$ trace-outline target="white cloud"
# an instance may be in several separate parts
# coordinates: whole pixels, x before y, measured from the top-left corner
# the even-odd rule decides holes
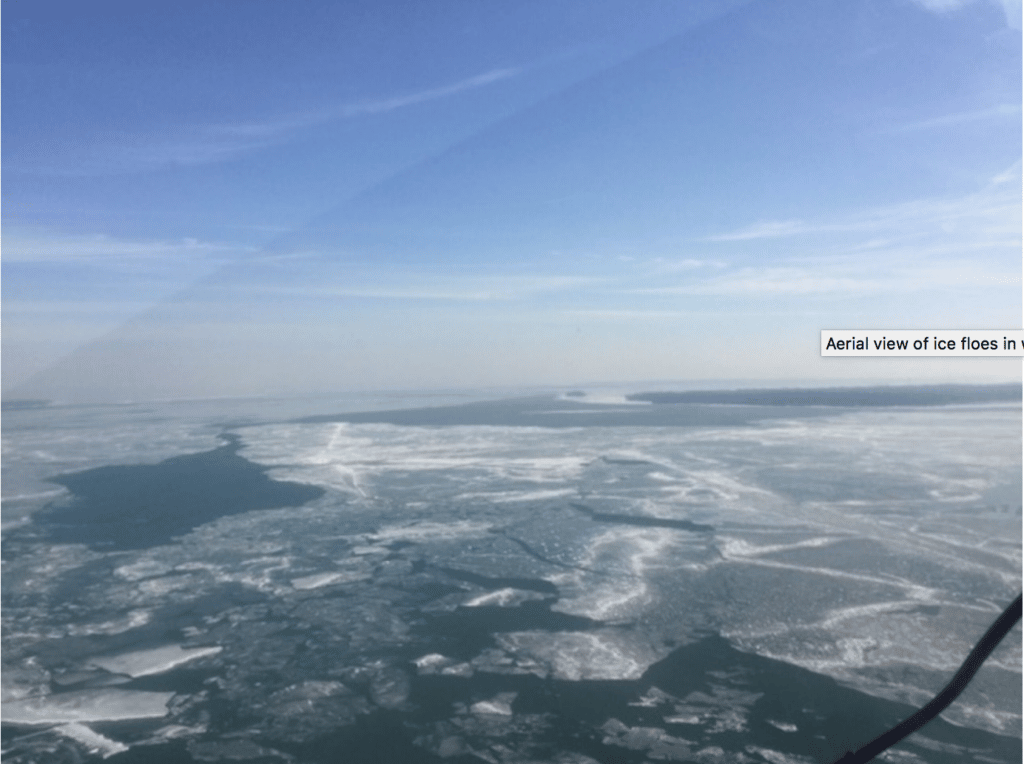
[[[854,213],[838,218],[813,221],[790,220],[778,221],[761,221],[740,229],[706,237],[705,241],[734,242],[803,236],[813,234],[860,234],[883,235],[894,240],[904,240],[926,236],[963,233],[975,240],[995,237],[1019,239],[1021,228],[1020,162],[990,179],[987,185],[978,192],[959,197],[922,199]]]
[[[787,220],[785,221],[762,221],[736,231],[718,234],[707,237],[707,241],[741,241],[757,239],[788,237],[820,229],[797,220]]]
[[[697,315],[708,315],[707,311],[693,311],[626,309],[579,309],[563,311],[563,315],[572,318],[619,320],[652,320],[675,319],[683,317],[691,317]]]
[[[454,302],[507,302],[574,290],[600,283],[601,279],[571,276],[501,276],[470,278],[451,277],[441,280],[427,277],[419,278],[398,274],[390,284],[355,284],[323,285],[331,277],[325,272],[320,284],[315,286],[278,286],[262,284],[244,287],[246,294],[258,293],[301,298],[375,299]]]
[[[815,264],[790,264],[778,266],[745,267],[718,278],[681,285],[631,290],[637,293],[659,295],[728,296],[861,296],[875,294],[909,293],[938,290],[1015,286],[1022,284],[1020,271],[975,260],[949,260],[932,263],[925,260],[915,263],[902,262],[898,267],[886,266],[887,256],[870,259],[823,259]]]
[[[17,231],[6,233],[3,240],[3,258],[7,263],[26,262],[41,262],[62,263],[95,261],[108,263],[133,261],[178,263],[185,262],[201,262],[217,264],[254,252],[253,248],[232,244],[205,242],[192,238],[164,240],[119,238],[103,234],[54,234],[43,231]]]
[[[1022,169],[1022,163],[1019,161],[1010,167],[994,176],[989,181],[990,185],[999,185],[1015,182],[1018,187],[1021,185]]]
[[[1022,110],[1020,104],[1010,103],[1004,103],[989,108],[966,112],[943,115],[927,119],[894,126],[885,129],[879,132],[892,134],[915,132],[999,119],[1012,119],[1019,120]]]
[[[918,5],[928,10],[939,13],[943,13],[955,10],[969,4],[975,0],[912,0]]]
[[[136,157],[145,161],[162,164],[174,161],[185,164],[201,164],[220,160],[282,142],[301,130],[341,119],[349,119],[365,115],[386,113],[414,105],[449,97],[514,77],[520,72],[517,68],[494,70],[447,85],[398,96],[368,100],[335,107],[296,113],[262,121],[208,125],[196,128],[194,138],[181,141],[172,140],[141,147],[136,152]]]
[[[659,283],[647,288],[628,290],[633,293],[669,295],[859,296],[959,289],[992,289],[1005,296],[1007,287],[1021,284],[1021,166],[1019,162],[987,180],[977,192],[958,197],[916,200],[823,220],[762,221],[738,230],[707,238],[712,242],[731,243],[733,250],[746,244],[747,256],[758,258],[744,267],[720,270],[703,279],[699,273],[681,274],[676,284]],[[786,257],[761,264],[758,240],[785,238]],[[742,249],[729,255],[734,261],[744,256]]]
[[[669,287],[660,287],[636,290],[641,293],[669,295],[802,295],[840,293],[863,293],[893,290],[894,284],[891,279],[869,279],[841,273],[828,273],[826,268],[816,269],[784,267],[749,267],[741,269],[722,277],[692,284]]]
[[[977,1],[978,0],[912,0],[918,6],[935,13],[946,13],[958,10]],[[1021,29],[1022,6],[1020,0],[990,0],[990,4],[996,5],[1002,9],[1006,17],[1007,23],[1012,29]]]
[[[1018,30],[1022,30],[1022,4],[1021,0],[1000,0],[999,4],[1003,9],[1009,26],[1014,29]]]
[[[521,70],[517,68],[508,68],[493,70],[449,85],[400,96],[373,100],[347,105],[340,108],[333,115],[347,118],[367,114],[375,114],[387,112],[413,105],[452,96],[467,91],[475,89],[517,76]]]
[[[386,113],[422,103],[451,97],[515,77],[522,71],[516,67],[493,70],[446,85],[421,91],[292,113],[260,120],[182,126],[157,134],[121,135],[108,144],[73,147],[44,146],[46,159],[33,162],[28,170],[43,174],[70,176],[149,171],[175,165],[194,166],[226,161],[245,154],[285,142],[304,130],[332,122],[366,115]]]
[[[691,258],[676,259],[657,257],[653,261],[657,269],[662,272],[682,272],[708,268],[719,269],[725,267],[725,263],[721,261]]]

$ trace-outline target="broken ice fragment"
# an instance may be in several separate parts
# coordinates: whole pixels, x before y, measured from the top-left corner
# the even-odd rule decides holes
[[[701,724],[701,717],[697,715],[690,715],[682,714],[684,715],[665,716],[664,719],[665,723],[670,724],[682,724],[697,725]]]
[[[112,673],[138,677],[161,673],[187,662],[220,652],[222,648],[218,646],[195,648],[183,648],[177,645],[168,645],[159,648],[137,651],[111,656],[103,656],[90,659],[89,664],[106,670]]]
[[[53,675],[52,682],[61,687],[70,687],[77,685],[82,689],[122,684],[132,681],[128,676],[116,675],[101,670],[99,671],[70,671]]]
[[[473,667],[468,663],[464,662],[442,668],[439,674],[446,676],[456,676],[465,678],[469,678],[475,673]]]
[[[417,668],[419,674],[427,674],[434,673],[442,667],[452,664],[453,660],[437,653],[432,653],[423,656],[413,661]]]
[[[512,588],[504,588],[499,590],[481,595],[471,599],[464,603],[465,607],[495,606],[500,607],[516,607],[528,601],[541,600],[546,599],[546,595],[539,592],[528,591]]]
[[[606,745],[614,745],[633,750],[647,751],[650,759],[691,760],[691,741],[670,735],[664,730],[654,727],[629,727],[617,719],[611,718],[600,729],[606,734],[602,742]]]
[[[321,698],[352,695],[352,691],[343,683],[335,681],[308,681],[292,685],[271,695],[269,699],[272,704],[303,703]]]
[[[14,724],[61,724],[79,722],[92,722],[150,718],[161,718],[167,714],[167,704],[174,693],[103,689],[70,692],[4,703],[2,709],[2,721]]]
[[[296,578],[291,580],[292,587],[299,590],[306,590],[313,589],[337,583],[347,583],[365,580],[370,578],[370,574],[361,572],[327,572]]]
[[[463,739],[457,736],[448,736],[441,740],[437,747],[437,755],[443,758],[449,758],[460,755],[466,752],[467,747]]]
[[[631,706],[651,708],[675,699],[673,696],[661,690],[655,686],[651,686],[647,692],[636,701],[627,704]]]
[[[331,680],[311,680],[291,685],[271,695],[266,699],[265,716],[259,727],[262,733],[272,739],[301,743],[325,734],[331,730],[353,723],[359,715],[369,711],[369,704],[365,698],[355,693],[343,683]]]
[[[55,728],[54,731],[72,739],[86,746],[90,754],[100,754],[104,758],[129,750],[128,746],[99,734],[79,723],[70,723]]]
[[[5,664],[0,675],[0,697],[5,702],[46,694],[48,684],[50,680],[50,673],[30,662],[27,666],[13,666]]]
[[[372,701],[383,708],[396,708],[402,705],[408,697],[411,687],[409,679],[404,671],[395,667],[386,667],[379,670],[370,682],[370,696]]]
[[[440,674],[448,676],[455,676],[470,677],[475,671],[469,663],[461,662],[436,653],[421,656],[412,662],[417,666],[417,673],[421,676],[425,675]]]
[[[513,712],[511,705],[518,693],[513,692],[499,693],[492,699],[475,703],[469,709],[472,714],[479,715],[490,715],[511,716]]]
[[[505,650],[518,656],[528,657],[549,668],[551,675],[558,679],[573,681],[586,680],[637,680],[659,656],[645,643],[611,631],[595,632],[515,632],[499,635],[496,640]]]

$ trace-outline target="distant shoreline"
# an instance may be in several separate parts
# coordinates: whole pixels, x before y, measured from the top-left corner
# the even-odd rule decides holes
[[[1021,401],[1024,387],[1013,383],[992,385],[924,385],[881,387],[795,388],[771,389],[711,390],[668,392],[647,392],[626,395],[626,400],[656,404],[717,404],[773,406],[885,407],[890,406],[931,406],[1012,401]]]
[[[711,389],[694,389],[684,382],[675,390],[665,388],[643,391],[643,383],[637,383],[638,392],[628,392],[630,385],[617,385],[614,395],[609,396],[606,386],[557,388],[501,396],[501,391],[489,391],[493,397],[448,391],[429,394],[419,390],[407,397],[393,391],[378,394],[386,398],[407,399],[397,406],[388,406],[389,400],[366,401],[378,396],[366,393],[332,396],[280,396],[272,398],[245,398],[144,401],[113,403],[71,403],[41,399],[11,399],[2,401],[2,411],[11,413],[63,409],[147,406],[163,404],[213,406],[219,401],[237,409],[229,426],[243,426],[274,421],[312,422],[321,421],[388,421],[380,419],[399,412],[421,412],[417,419],[428,413],[452,412],[465,424],[480,423],[497,424],[505,422],[481,421],[473,413],[485,407],[540,409],[552,416],[551,404],[557,401],[564,414],[601,413],[611,415],[614,406],[642,408],[646,405],[664,412],[673,406],[710,407],[732,409],[748,407],[748,414],[763,409],[800,411],[856,408],[919,407],[1022,402],[1021,383],[877,385],[822,387],[778,387]],[[315,413],[314,401],[326,404],[320,410],[334,408],[336,413],[329,414]],[[267,416],[267,402],[282,410],[279,416]],[[445,406],[427,402],[430,397],[450,399]],[[305,416],[286,413],[288,408],[305,410]]]
[[[420,426],[476,425],[566,427],[597,426],[742,426],[767,419],[827,416],[839,410],[886,407],[923,407],[1021,401],[1022,386],[1018,384],[995,385],[929,385],[894,387],[780,389],[636,393],[626,395],[618,402],[591,398],[587,395],[546,395],[468,403],[451,406],[324,414],[292,419],[293,423],[308,424],[345,422],[355,424],[369,423]]]

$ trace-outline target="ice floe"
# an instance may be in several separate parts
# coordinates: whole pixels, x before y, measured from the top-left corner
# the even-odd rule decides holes
[[[472,714],[481,715],[511,716],[513,712],[512,709],[512,704],[517,696],[516,692],[508,692],[504,693],[500,693],[491,699],[475,703],[470,706],[469,710]]]
[[[432,653],[420,657],[413,661],[420,673],[433,673],[441,667],[452,664],[452,659],[437,653]]]
[[[497,642],[509,653],[530,658],[546,668],[553,678],[573,681],[588,680],[619,680],[639,678],[649,666],[661,657],[654,649],[644,643],[615,632],[515,632],[498,635]]]
[[[435,653],[420,657],[413,662],[417,669],[418,676],[433,675],[454,676],[466,678],[471,677],[475,671],[474,667],[468,662],[462,662]]]
[[[10,724],[45,725],[112,721],[165,717],[168,711],[167,704],[174,693],[108,689],[97,689],[68,692],[4,703],[0,712],[3,721]]]
[[[665,760],[692,760],[693,748],[696,744],[692,741],[668,734],[665,730],[656,727],[628,726],[617,719],[611,719],[601,728],[605,735],[603,742],[607,745],[613,745],[632,750],[647,751],[650,758]]]
[[[503,764],[536,756],[529,746],[551,723],[517,710],[537,701],[523,688],[611,681],[642,685],[622,699],[619,724],[579,726],[580,735],[635,754],[705,761],[804,761],[764,745],[724,748],[766,726],[752,709],[754,695],[673,689],[679,698],[643,683],[646,671],[696,631],[715,632],[746,652],[810,669],[881,698],[914,702],[960,661],[1020,576],[1019,516],[981,514],[975,498],[1019,473],[1019,433],[1001,412],[854,412],[825,419],[728,428],[403,427],[390,425],[263,425],[240,430],[245,456],[270,469],[270,474],[335,489],[302,509],[251,512],[210,522],[165,546],[115,555],[70,545],[32,546],[29,537],[5,563],[5,661],[22,673],[9,681],[6,662],[4,720],[18,724],[76,725],[64,744],[111,751],[84,740],[87,722],[160,717],[149,740],[177,737],[196,760],[288,759],[270,747],[274,739],[302,745],[373,716],[433,715],[422,747],[444,757],[471,756]],[[977,694],[951,707],[944,720],[1006,735],[1019,730],[1019,645],[1002,645],[976,680]],[[712,530],[614,525],[597,516],[691,520]],[[177,697],[97,685],[165,673],[141,686],[184,687]],[[765,719],[774,740],[809,736],[810,721]],[[241,721],[215,741],[209,714],[216,689],[220,706]],[[421,624],[457,612],[471,630],[426,633]],[[129,464],[131,432],[102,459]],[[423,687],[444,687],[438,708],[423,708]],[[552,747],[545,761],[593,761]],[[189,644],[127,651],[184,635]],[[172,671],[202,657],[204,672]],[[570,500],[599,508],[590,516],[571,509]]]
[[[101,668],[112,673],[138,677],[166,672],[182,664],[204,657],[215,655],[223,649],[218,646],[184,648],[178,645],[168,645],[160,647],[108,656],[93,657],[88,661],[89,665]]]
[[[369,689],[371,700],[379,706],[392,709],[402,707],[408,698],[411,688],[411,683],[409,677],[403,669],[395,666],[385,666],[376,671],[370,682]]]
[[[336,571],[321,573],[295,578],[290,581],[292,587],[298,590],[309,590],[340,583],[350,583],[365,580],[370,577],[369,573],[354,571]]]
[[[484,535],[490,531],[493,526],[489,523],[466,520],[461,520],[450,523],[445,523],[426,521],[403,526],[387,526],[374,533],[374,539],[380,542],[408,541],[421,542],[443,539],[464,538]]]
[[[548,597],[543,593],[506,587],[496,591],[474,597],[463,603],[464,607],[482,607],[486,606],[493,607],[516,607],[525,602],[543,600]]]
[[[99,734],[79,723],[70,723],[56,727],[54,731],[72,739],[84,745],[91,754],[98,754],[105,758],[128,750],[129,746]]]

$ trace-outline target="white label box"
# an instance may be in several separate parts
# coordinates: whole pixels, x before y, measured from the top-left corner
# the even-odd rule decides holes
[[[821,329],[821,356],[837,357],[1024,357],[1024,329],[923,329],[917,330],[895,329]]]

